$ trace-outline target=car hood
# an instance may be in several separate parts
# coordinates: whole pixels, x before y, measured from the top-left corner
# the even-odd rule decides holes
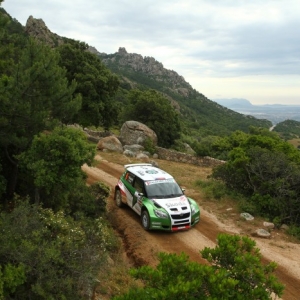
[[[190,205],[188,200],[186,196],[182,195],[183,196],[178,197],[163,199],[150,199],[155,203],[156,203],[170,213],[170,212],[174,213],[175,212],[181,213],[186,212],[190,212]]]

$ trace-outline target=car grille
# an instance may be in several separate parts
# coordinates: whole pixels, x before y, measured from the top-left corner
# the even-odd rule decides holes
[[[171,218],[175,220],[179,220],[189,218],[190,216],[190,212],[182,214],[178,214],[174,215],[176,214],[171,214]]]

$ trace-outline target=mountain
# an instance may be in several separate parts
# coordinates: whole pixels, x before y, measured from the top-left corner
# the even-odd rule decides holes
[[[249,115],[244,115],[208,99],[202,94],[194,89],[189,83],[185,81],[184,77],[172,70],[165,69],[162,63],[157,61],[152,57],[143,57],[142,55],[134,53],[127,53],[125,48],[120,47],[117,53],[111,54],[102,53],[93,47],[89,46],[87,50],[98,56],[106,67],[118,76],[120,80],[120,87],[117,99],[123,107],[126,105],[126,94],[130,89],[137,88],[142,90],[149,89],[153,89],[162,93],[170,100],[170,102],[178,112],[180,117],[184,133],[195,137],[211,135],[220,136],[227,135],[236,130],[248,131],[249,126],[269,128],[273,125],[269,120],[262,120]],[[48,41],[51,47],[55,47],[62,43],[67,43],[69,39],[60,37],[50,31],[41,19],[35,19],[30,16],[25,27],[27,33],[45,42]],[[169,120],[162,120],[163,123]]]
[[[266,119],[271,120],[273,124],[277,124],[286,120],[291,120],[300,121],[300,105],[281,105],[283,104],[252,105],[250,101],[245,99],[234,98],[232,99],[214,99],[217,103],[242,114],[249,115],[259,119]]]
[[[172,70],[165,69],[162,63],[157,61],[152,57],[143,57],[142,55],[134,53],[127,53],[126,48],[120,47],[117,53],[112,54],[98,53],[98,55],[107,68],[119,76],[121,83],[121,87],[126,90],[133,88],[146,89],[154,89],[164,94],[179,111],[182,121],[187,129],[187,132],[191,135],[216,135],[221,136],[226,135],[236,130],[248,131],[249,126],[263,127],[268,128],[273,124],[268,120],[263,120],[241,114],[210,100],[201,93],[195,90],[189,83],[185,81],[184,77]]]

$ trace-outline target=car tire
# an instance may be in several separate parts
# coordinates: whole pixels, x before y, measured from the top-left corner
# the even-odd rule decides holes
[[[124,205],[124,203],[122,201],[122,197],[121,193],[119,189],[118,188],[115,192],[115,201],[117,206],[119,207],[123,207]]]
[[[150,228],[150,218],[149,214],[147,210],[143,210],[141,216],[141,221],[142,225],[145,230],[149,230]]]

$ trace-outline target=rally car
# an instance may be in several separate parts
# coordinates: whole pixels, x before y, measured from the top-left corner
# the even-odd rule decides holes
[[[192,227],[200,221],[200,209],[196,202],[192,199],[185,196],[184,192],[172,176],[166,172],[150,164],[143,163],[139,164],[131,164],[125,165],[125,172],[122,174],[115,187],[114,198],[117,206],[121,207],[126,204],[131,208],[140,216],[142,225],[145,230],[157,229],[158,230],[173,231],[186,230]]]

